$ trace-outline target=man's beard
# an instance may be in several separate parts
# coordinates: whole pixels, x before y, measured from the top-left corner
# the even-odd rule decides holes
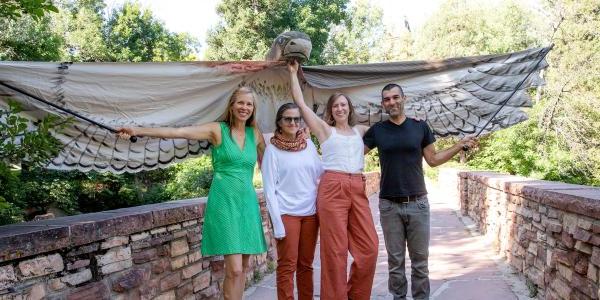
[[[396,105],[398,106],[388,109],[386,109],[386,113],[391,117],[397,117],[402,115],[403,110],[403,106],[399,105]]]

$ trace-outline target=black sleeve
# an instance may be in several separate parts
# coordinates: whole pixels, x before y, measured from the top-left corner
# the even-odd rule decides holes
[[[375,138],[375,134],[374,129],[376,125],[372,126],[371,126],[364,135],[363,138],[363,142],[369,149],[373,149],[377,147],[376,141]]]
[[[436,140],[434,135],[429,126],[428,126],[426,122],[422,121],[422,126],[424,129],[424,136],[422,142],[421,147],[424,148],[431,144],[433,144]]]

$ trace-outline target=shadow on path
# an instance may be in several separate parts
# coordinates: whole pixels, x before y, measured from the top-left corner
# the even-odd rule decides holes
[[[435,186],[428,184],[429,198],[431,209],[431,233],[429,266],[431,289],[431,299],[452,300],[488,299],[493,300],[527,299],[527,289],[522,279],[513,274],[492,249],[483,237],[474,233],[471,229],[470,220],[464,217],[459,217],[459,211],[436,190]],[[379,238],[379,255],[371,299],[393,299],[387,289],[388,268],[387,259],[383,236],[379,220],[378,201],[378,194],[370,196],[370,204]],[[244,299],[257,300],[276,299],[275,273],[267,276],[260,282],[249,288],[244,295]],[[319,299],[320,279],[319,244],[317,246],[314,265],[315,298]],[[410,281],[410,261],[407,256],[407,276]]]

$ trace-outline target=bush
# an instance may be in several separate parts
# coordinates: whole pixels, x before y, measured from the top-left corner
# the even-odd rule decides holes
[[[380,165],[378,149],[374,149],[369,152],[369,153],[365,155],[365,164],[364,171],[367,172],[371,172],[375,171],[379,172],[380,170]]]
[[[82,212],[92,212],[115,209],[134,206],[144,204],[141,200],[141,192],[139,188],[135,183],[134,178],[135,174],[118,174],[91,172],[84,175],[81,179],[81,189],[78,201]]]
[[[50,207],[58,209],[68,215],[77,214],[79,209],[78,201],[78,195],[80,192],[80,182],[77,180],[80,175],[72,172],[65,172],[39,169],[35,167],[30,167],[24,166],[20,175],[23,196],[25,200],[23,209],[27,209],[28,213],[27,219],[32,219],[35,215],[46,213]]]
[[[202,156],[195,159],[190,159],[178,164],[173,167],[173,177],[166,185],[166,193],[169,195],[170,199],[183,199],[207,196],[212,181],[213,175],[211,160],[210,156]]]
[[[23,221],[23,216],[22,209],[7,201],[0,195],[0,226],[19,222]]]
[[[158,203],[166,201],[170,199],[168,194],[166,190],[166,184],[161,183],[157,183],[148,188],[147,190],[143,195],[143,203],[145,204]]]
[[[15,216],[15,209],[20,209],[23,205],[23,195],[19,180],[18,171],[10,170],[8,166],[0,161],[0,196],[5,204],[0,206],[0,214],[6,216],[10,219],[22,219],[22,213],[20,210]]]
[[[538,126],[537,116],[534,111],[529,120],[512,127],[496,132],[480,140],[480,150],[474,154],[468,165],[477,169],[491,170],[540,179],[587,185],[599,185],[592,174],[588,174],[583,167],[578,164],[566,146],[561,144],[555,133],[551,131],[545,131]]]
[[[32,215],[41,209],[45,209],[50,202],[58,202],[57,206],[64,210],[71,211],[75,210],[70,192],[69,186],[56,181],[51,186],[47,186],[48,180],[43,184],[36,184],[29,182],[23,182],[21,178],[24,172],[9,169],[9,165],[22,165],[25,171],[29,168],[35,169],[43,165],[58,153],[60,145],[57,139],[52,136],[50,132],[59,132],[70,123],[70,119],[62,119],[52,114],[34,122],[19,115],[23,110],[19,103],[9,100],[7,107],[0,107],[0,212],[2,225],[27,219],[24,212],[25,208]]]

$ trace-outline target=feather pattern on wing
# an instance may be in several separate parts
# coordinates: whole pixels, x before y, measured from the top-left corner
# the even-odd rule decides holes
[[[22,90],[110,127],[131,126],[167,126],[174,127],[205,123],[220,119],[230,96],[237,87],[244,85],[254,88],[257,99],[257,118],[260,129],[269,133],[274,127],[275,112],[281,104],[291,101],[289,76],[283,62],[200,62],[178,63],[74,63],[0,62],[0,82]],[[531,70],[532,74],[482,132],[490,132],[513,125],[528,118],[522,108],[532,106],[526,89],[544,84],[538,72],[547,66],[546,62],[537,63],[550,48],[539,48],[506,54],[457,58],[435,61],[420,61],[351,65],[303,67],[303,92],[307,102],[322,116],[327,99],[334,92],[340,91],[353,99],[359,124],[369,125],[387,118],[380,105],[381,88],[388,83],[400,84],[408,98],[405,108],[407,116],[424,118],[437,136],[464,135],[479,131]],[[78,118],[62,132],[54,134],[63,145],[59,155],[48,164],[48,168],[65,170],[74,169],[85,171],[135,172],[165,167],[175,162],[205,154],[211,149],[208,141],[139,137],[136,143],[117,139],[114,133]],[[69,118],[67,114],[0,84],[0,105],[11,99],[18,100],[26,110],[22,113],[34,121],[50,113]]]

